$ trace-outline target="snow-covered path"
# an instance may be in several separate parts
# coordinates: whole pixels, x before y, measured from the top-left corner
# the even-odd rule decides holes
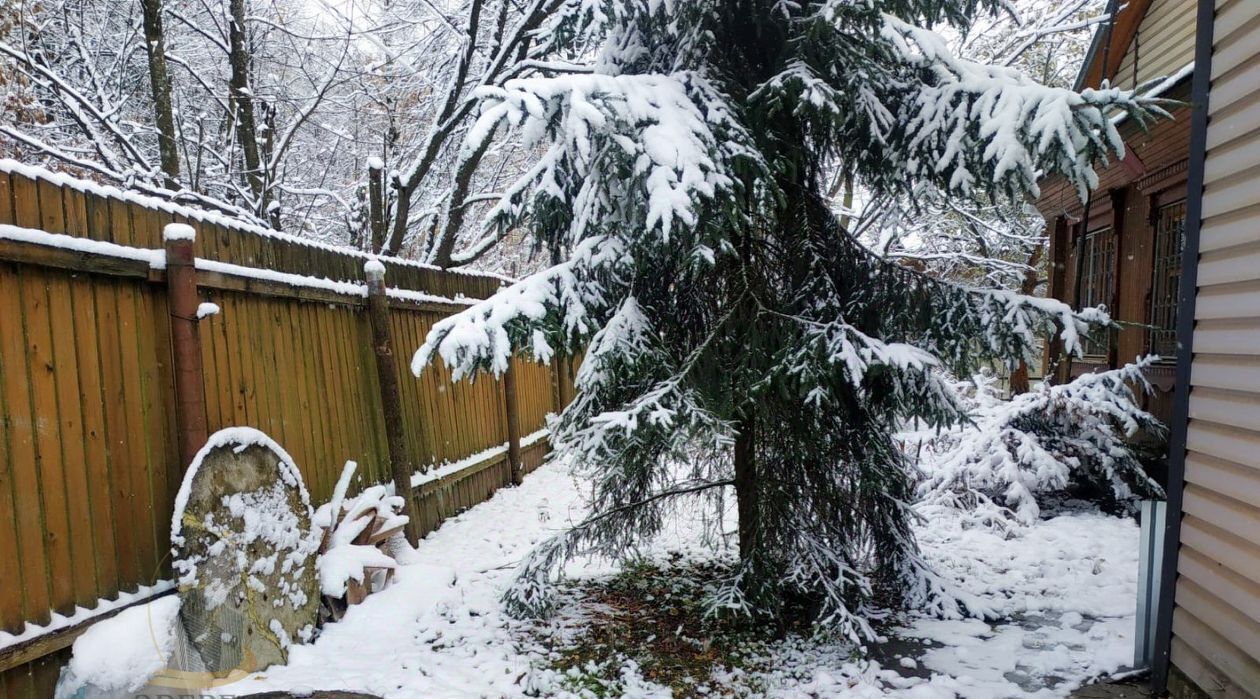
[[[341,622],[329,625],[315,644],[292,649],[288,666],[270,668],[261,676],[224,688],[224,693],[241,694],[270,689],[345,689],[392,697],[492,697],[521,695],[531,658],[515,651],[510,626],[515,623],[504,614],[498,599],[511,578],[513,565],[548,533],[565,527],[583,517],[579,493],[565,469],[549,465],[528,476],[521,487],[501,489],[491,500],[447,522],[421,542],[413,561],[398,570],[395,584],[352,609]]]
[[[925,553],[942,574],[958,579],[969,592],[989,596],[1000,613],[1017,618],[1014,622],[915,620],[887,646],[875,652],[884,662],[851,663],[846,649],[800,641],[785,644],[769,666],[777,669],[757,679],[772,695],[790,697],[913,697],[917,699],[1062,696],[1087,678],[1122,667],[1131,656],[1138,528],[1132,521],[1083,512],[1046,520],[1012,541],[946,519],[919,533]],[[578,488],[562,465],[548,465],[528,477],[523,487],[503,489],[491,500],[450,521],[419,544],[414,561],[400,569],[396,584],[351,610],[343,621],[328,626],[314,645],[292,649],[290,663],[219,690],[236,695],[265,690],[344,689],[391,697],[497,697],[558,694],[557,677],[540,667],[541,656],[518,642],[521,625],[505,616],[498,599],[511,578],[513,565],[538,541],[584,515]]]

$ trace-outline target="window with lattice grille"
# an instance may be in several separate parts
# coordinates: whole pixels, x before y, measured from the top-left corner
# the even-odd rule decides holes
[[[1086,308],[1110,305],[1114,283],[1115,255],[1115,238],[1110,227],[1086,233],[1082,249],[1083,257],[1080,308]],[[1108,354],[1110,346],[1110,333],[1103,331],[1095,331],[1094,336],[1083,344],[1086,356],[1104,356]]]
[[[1182,271],[1182,254],[1186,214],[1186,204],[1184,200],[1158,208],[1154,241],[1154,264],[1149,323],[1152,327],[1148,332],[1148,352],[1160,355],[1163,360],[1170,361],[1175,359],[1177,348],[1176,332],[1178,301]]]

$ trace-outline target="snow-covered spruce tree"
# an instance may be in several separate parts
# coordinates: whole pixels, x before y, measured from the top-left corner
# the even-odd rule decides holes
[[[874,257],[841,230],[820,193],[823,168],[838,158],[874,192],[895,192],[925,180],[958,193],[1029,194],[1041,173],[1062,173],[1084,191],[1096,181],[1090,162],[1123,147],[1103,109],[1115,107],[1143,119],[1155,109],[1127,91],[1074,92],[1040,86],[1016,71],[956,60],[928,27],[940,21],[962,26],[978,11],[975,0],[568,0],[542,38],[566,66],[593,55],[589,73],[515,80],[480,91],[486,105],[466,147],[473,150],[505,121],[541,154],[493,211],[490,225],[527,225],[546,247],[568,250],[568,259],[435,326],[412,362],[417,374],[439,354],[459,379],[477,370],[503,371],[516,350],[546,362],[556,349],[584,353],[576,398],[553,428],[553,445],[593,481],[593,516],[538,548],[522,566],[507,603],[520,612],[546,609],[549,582],[567,556],[592,550],[616,557],[659,530],[669,502],[702,491],[733,487],[737,503],[740,562],[713,598],[714,606],[776,616],[801,611],[855,639],[868,636],[871,605],[896,603],[945,614],[958,613],[957,603],[921,560],[910,526],[915,473],[889,436],[901,420],[947,425],[961,416],[951,390],[939,377],[942,366],[961,375],[979,361],[1027,356],[1038,332],[1060,332],[1068,349],[1079,350],[1078,335],[1109,321],[1101,311],[1074,312],[1056,301],[971,289],[932,279]]]

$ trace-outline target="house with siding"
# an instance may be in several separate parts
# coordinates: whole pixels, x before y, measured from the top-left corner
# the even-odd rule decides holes
[[[1192,114],[1183,276],[1178,303],[1177,385],[1169,451],[1169,496],[1161,588],[1172,593],[1161,595],[1154,680],[1157,687],[1169,686],[1174,695],[1257,699],[1260,695],[1260,0],[1199,0],[1197,10],[1195,73],[1191,92]]]
[[[1133,122],[1119,124],[1126,147],[1125,158],[1099,170],[1100,184],[1086,201],[1081,201],[1076,191],[1061,179],[1043,183],[1037,206],[1046,220],[1050,244],[1049,295],[1085,307],[1105,305],[1123,329],[1089,341],[1085,358],[1057,364],[1059,379],[1122,365],[1144,354],[1158,354],[1163,360],[1147,374],[1156,390],[1146,398],[1146,408],[1166,422],[1171,418],[1175,379],[1177,302],[1186,207],[1191,111],[1188,105],[1170,109],[1172,118],[1146,126]],[[1113,21],[1100,27],[1078,79],[1077,89],[1100,87],[1104,80],[1121,89],[1146,85],[1149,91],[1173,100],[1188,102],[1193,64],[1195,18],[1193,3],[1183,0],[1131,0],[1117,11]],[[1048,363],[1059,357],[1058,348],[1049,347]]]
[[[1260,699],[1260,0],[1129,0],[1100,31],[1081,74],[1079,87],[1098,86],[1103,80],[1127,88],[1157,80],[1153,88],[1186,103],[1148,131],[1124,124],[1127,157],[1100,172],[1100,185],[1088,202],[1079,202],[1057,182],[1046,183],[1038,206],[1046,217],[1051,240],[1051,295],[1081,306],[1106,304],[1125,327],[1107,338],[1096,338],[1087,357],[1059,367],[1060,378],[1126,362],[1142,352],[1157,352],[1166,359],[1150,376],[1158,390],[1147,405],[1169,423],[1167,516],[1162,532],[1162,558],[1156,571],[1158,601],[1151,685],[1176,697]]]

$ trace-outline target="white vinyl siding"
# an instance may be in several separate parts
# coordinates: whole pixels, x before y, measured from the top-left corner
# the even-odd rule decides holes
[[[1189,411],[1186,445],[1184,501],[1173,624],[1172,662],[1212,698],[1260,699],[1260,71],[1260,0],[1218,0],[1205,164]],[[1190,60],[1194,33],[1185,34],[1180,21],[1155,15],[1164,7],[1184,3],[1186,22],[1193,26],[1194,3],[1182,0],[1156,0],[1142,24],[1138,81],[1161,71],[1171,71]],[[1153,46],[1160,31],[1175,57],[1156,58]]]
[[[1139,26],[1138,31],[1123,57],[1113,84],[1128,89],[1153,79],[1172,75],[1193,61],[1195,38],[1195,2],[1191,0],[1153,0]]]

